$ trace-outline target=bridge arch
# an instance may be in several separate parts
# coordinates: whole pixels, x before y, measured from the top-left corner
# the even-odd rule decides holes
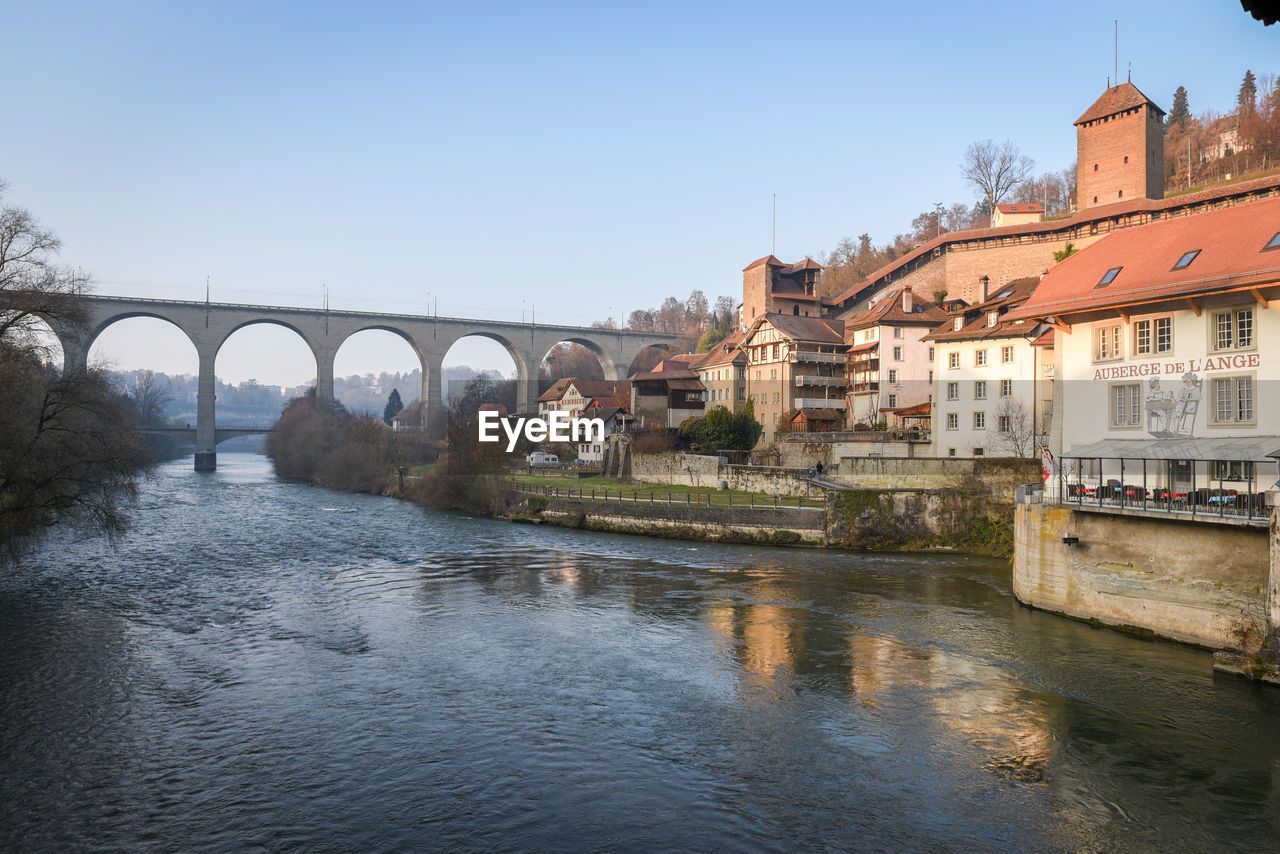
[[[334,361],[335,381],[344,374],[338,370],[338,360],[347,346],[357,339],[356,348],[375,339],[366,333],[385,333],[394,336],[406,345],[420,375],[419,388],[400,387],[403,403],[407,408],[413,399],[426,400],[429,390],[429,381],[432,369],[427,355],[416,338],[405,329],[383,322],[376,322],[361,325],[341,336],[336,343]],[[385,367],[394,367],[397,374],[406,366],[402,354],[386,355],[379,353],[378,360]],[[382,389],[383,397],[389,394],[389,389]],[[383,410],[379,407],[374,414],[380,416]],[[352,355],[349,348],[346,355]]]
[[[500,352],[509,358],[512,370],[496,369],[504,380],[503,397],[500,401],[511,411],[526,411],[531,407],[536,407],[537,393],[537,358],[530,349],[522,348],[511,338],[498,332],[487,330],[477,330],[455,337],[448,345],[447,349],[441,352],[435,365],[439,379],[433,381],[431,405],[436,407],[447,406],[450,397],[449,390],[443,386],[445,363],[451,360],[465,359],[467,366],[482,371],[495,369],[483,367],[486,361],[492,366],[494,358],[501,359]],[[457,346],[469,340],[489,341],[498,346],[480,346],[478,352],[474,345],[470,352],[459,352]],[[514,389],[506,384],[513,373],[515,382]],[[480,360],[478,364],[471,363],[476,359]],[[437,418],[436,425],[441,423]]]
[[[137,319],[144,319],[160,321],[167,327],[171,327],[179,331],[195,353],[199,351],[198,345],[188,329],[180,322],[160,312],[143,310],[129,310],[113,313],[97,319],[90,327],[88,333],[78,340],[71,331],[54,329],[62,343],[65,356],[69,362],[75,358],[83,364],[87,364],[90,352],[101,336],[114,326],[122,322]]]
[[[564,337],[547,347],[540,360],[540,365],[545,361],[558,345],[565,343],[578,345],[584,348],[594,356],[601,369],[602,378],[608,380],[622,379],[626,377],[618,375],[619,368],[612,354],[601,344],[589,337],[578,335],[569,335]]]
[[[637,372],[649,371],[659,362],[673,354],[673,349],[668,343],[654,343],[646,346],[638,350],[631,360],[627,369],[627,377]]]
[[[302,329],[300,325],[291,323],[283,319],[265,316],[245,320],[228,327],[218,340],[214,349],[215,357],[229,339],[238,332],[252,326],[259,325],[278,326],[289,330],[298,335],[318,360],[318,346],[312,335]]]

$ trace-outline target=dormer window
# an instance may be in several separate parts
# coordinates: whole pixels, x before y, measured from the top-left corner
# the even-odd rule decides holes
[[[1198,249],[1183,254],[1171,270],[1181,270],[1187,268],[1195,259],[1202,250]]]
[[[1267,242],[1262,251],[1266,251],[1280,249],[1280,232],[1278,232]]]
[[[1122,267],[1116,267],[1108,270],[1102,277],[1095,288],[1100,288],[1105,287],[1112,283],[1122,269]]]
[[[987,317],[987,326],[992,327],[996,326],[999,316],[999,311],[989,311]]]
[[[953,325],[953,329],[957,331],[961,330],[964,324],[963,316],[957,316],[954,320]]]

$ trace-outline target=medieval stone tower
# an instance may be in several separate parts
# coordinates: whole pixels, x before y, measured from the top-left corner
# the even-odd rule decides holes
[[[1110,87],[1074,124],[1077,128],[1077,210],[1084,210],[1093,207],[1125,202],[1137,198],[1163,199],[1164,177],[1163,110],[1148,98],[1130,82]]]

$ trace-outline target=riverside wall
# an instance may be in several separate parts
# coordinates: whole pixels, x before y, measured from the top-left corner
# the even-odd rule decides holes
[[[1271,532],[1259,527],[1183,519],[1090,512],[1053,504],[1036,503],[1039,492],[1023,490],[1015,510],[1014,531],[1013,587],[1016,597],[1027,605],[1109,625],[1138,629],[1159,636],[1211,648],[1249,652],[1258,651],[1280,614],[1280,593],[1275,582],[1280,568],[1280,536],[1273,507]],[[1063,537],[1075,537],[1075,544],[1063,543]]]
[[[818,508],[741,508],[630,504],[618,502],[564,500],[533,495],[522,497],[518,506],[525,515],[514,518],[537,519],[569,527],[719,542],[822,546],[826,544],[824,509]]]
[[[998,501],[1011,505],[1016,486],[1039,478],[1040,463],[1035,460],[992,458],[980,459],[863,457],[841,457],[835,465],[824,464],[823,480],[830,484],[855,489],[890,490],[902,489],[982,491]],[[814,494],[814,487],[807,482],[808,467],[729,465],[721,457],[673,453],[634,455],[631,478],[642,482],[740,490],[795,497]]]

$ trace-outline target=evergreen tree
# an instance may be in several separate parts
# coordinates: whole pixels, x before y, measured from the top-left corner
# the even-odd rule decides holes
[[[397,414],[398,414],[404,409],[404,405],[400,395],[397,389],[393,389],[388,398],[383,415],[383,420],[389,427]]]
[[[1244,118],[1254,114],[1256,107],[1257,84],[1255,76],[1251,70],[1247,70],[1238,94],[1239,117]]]
[[[1167,118],[1167,126],[1171,127],[1176,126],[1181,129],[1185,129],[1187,124],[1190,119],[1190,115],[1187,92],[1184,86],[1179,86],[1174,93],[1172,108]]]

